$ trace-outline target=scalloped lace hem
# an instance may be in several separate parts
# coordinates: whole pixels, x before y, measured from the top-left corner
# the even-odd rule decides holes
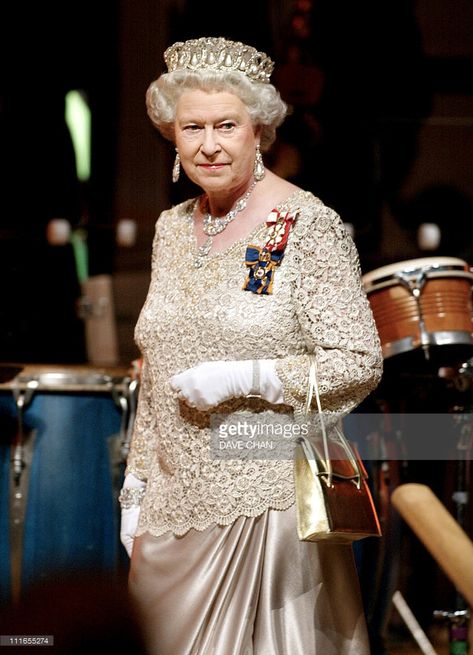
[[[271,503],[249,510],[243,511],[240,509],[224,517],[215,515],[209,516],[204,520],[200,520],[192,519],[183,524],[176,525],[169,523],[158,525],[160,526],[144,525],[140,526],[137,531],[135,536],[139,536],[147,532],[156,538],[166,533],[170,532],[177,536],[183,536],[191,529],[201,532],[205,530],[212,525],[219,525],[224,526],[229,525],[242,516],[249,518],[254,518],[263,514],[266,510],[271,509],[282,511],[289,509],[295,502],[295,495],[293,492],[290,497],[278,502],[271,501]]]

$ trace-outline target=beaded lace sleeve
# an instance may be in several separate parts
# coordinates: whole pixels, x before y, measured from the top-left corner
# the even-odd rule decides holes
[[[158,425],[157,415],[153,397],[154,391],[152,368],[149,363],[148,358],[137,329],[135,327],[135,340],[142,354],[142,363],[137,407],[132,436],[125,474],[132,473],[141,480],[147,481],[150,473],[157,435]],[[151,281],[147,296],[152,297],[154,293],[154,285],[157,275],[157,251],[160,238],[160,223],[158,219],[153,241],[151,271]]]
[[[316,354],[321,402],[323,409],[329,412],[347,413],[362,401],[377,385],[382,373],[382,359],[380,343],[370,306],[363,288],[357,250],[339,217],[333,210],[320,203],[303,209],[294,227],[291,246],[287,250],[288,267],[296,313],[306,350]],[[302,410],[307,391],[309,364],[307,355],[301,353],[283,358],[277,362],[276,369],[284,388],[284,400],[298,411]]]

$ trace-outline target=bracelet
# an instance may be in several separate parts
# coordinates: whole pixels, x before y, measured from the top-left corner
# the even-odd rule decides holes
[[[259,360],[252,360],[252,386],[250,391],[246,397],[249,398],[262,398],[260,391],[260,364]]]
[[[134,506],[140,506],[140,505],[145,493],[145,488],[133,488],[129,487],[127,488],[122,488],[119,495],[118,500],[120,504],[122,509],[129,509]]]

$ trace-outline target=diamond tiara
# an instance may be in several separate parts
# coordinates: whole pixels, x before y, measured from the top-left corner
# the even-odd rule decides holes
[[[271,73],[274,67],[273,61],[263,52],[259,52],[254,48],[239,42],[231,41],[221,37],[203,37],[198,39],[193,39],[183,42],[178,42],[167,48],[164,54],[164,59],[169,72],[182,69],[196,70],[207,69],[227,72],[233,70],[243,72],[249,79],[269,84]]]

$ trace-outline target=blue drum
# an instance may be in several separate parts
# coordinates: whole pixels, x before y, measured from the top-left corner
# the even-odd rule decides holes
[[[108,375],[87,370],[40,370],[30,367],[10,382],[0,385],[0,600],[16,599],[30,585],[47,580],[62,573],[69,575],[86,571],[114,570],[124,556],[119,540],[119,515],[117,497],[123,479],[124,457],[121,452],[126,420],[128,378]]]

